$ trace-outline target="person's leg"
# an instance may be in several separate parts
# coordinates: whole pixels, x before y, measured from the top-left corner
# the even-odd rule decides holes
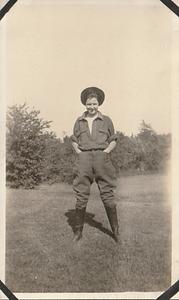
[[[73,188],[76,198],[76,228],[74,237],[74,241],[79,241],[82,237],[82,232],[84,224],[85,214],[87,204],[89,197],[90,191],[90,187],[93,181],[93,175],[92,166],[91,153],[89,152],[82,152],[78,155],[77,164],[77,168],[74,181],[73,184]]]
[[[112,164],[109,154],[100,151],[95,153],[95,164],[94,162],[95,169],[95,179],[98,185],[99,191],[100,191],[100,195],[104,205],[108,218],[111,228],[113,232],[115,241],[118,242],[119,240],[119,229],[116,205],[114,194],[114,190],[116,187],[116,174],[114,166]]]

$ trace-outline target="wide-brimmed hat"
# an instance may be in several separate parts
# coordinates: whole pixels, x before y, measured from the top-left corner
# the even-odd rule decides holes
[[[86,102],[89,96],[92,95],[96,96],[99,104],[100,106],[103,103],[105,96],[104,92],[100,89],[96,87],[89,87],[85,89],[84,89],[81,94],[81,101],[85,106],[86,104]]]

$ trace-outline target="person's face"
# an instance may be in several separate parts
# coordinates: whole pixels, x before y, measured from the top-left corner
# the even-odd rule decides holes
[[[88,98],[86,102],[86,109],[89,115],[94,116],[98,111],[99,104],[97,98],[95,97],[91,97],[93,98]]]

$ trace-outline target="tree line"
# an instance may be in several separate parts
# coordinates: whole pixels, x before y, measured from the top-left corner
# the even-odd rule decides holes
[[[51,184],[57,182],[65,182],[71,184],[73,180],[75,165],[76,155],[72,147],[70,137],[66,136],[62,139],[58,138],[54,132],[50,130],[51,121],[46,121],[39,117],[40,111],[34,109],[30,109],[25,103],[22,105],[15,105],[8,108],[7,115],[6,152],[6,181],[8,186],[12,188],[22,188],[31,189],[43,182]],[[157,134],[150,125],[142,121],[137,135],[128,136],[118,130],[117,135],[117,147],[112,151],[111,156],[112,161],[118,175],[144,174],[154,172],[165,172],[170,161],[171,143],[171,134]]]

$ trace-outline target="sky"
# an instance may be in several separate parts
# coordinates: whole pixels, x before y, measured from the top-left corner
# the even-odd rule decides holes
[[[62,1],[58,0],[44,1],[26,1],[19,0],[10,11],[6,18],[6,90],[7,106],[26,102],[30,109],[34,108],[40,111],[40,116],[46,120],[52,120],[51,129],[61,138],[65,131],[68,135],[72,134],[73,125],[77,117],[82,114],[85,108],[80,101],[80,95],[82,90],[89,86],[97,86],[105,91],[105,102],[100,108],[101,112],[111,117],[117,130],[129,135],[137,133],[142,120],[150,124],[157,133],[166,133],[171,132],[172,67],[172,24],[171,15],[166,7],[158,0],[106,1]]]

